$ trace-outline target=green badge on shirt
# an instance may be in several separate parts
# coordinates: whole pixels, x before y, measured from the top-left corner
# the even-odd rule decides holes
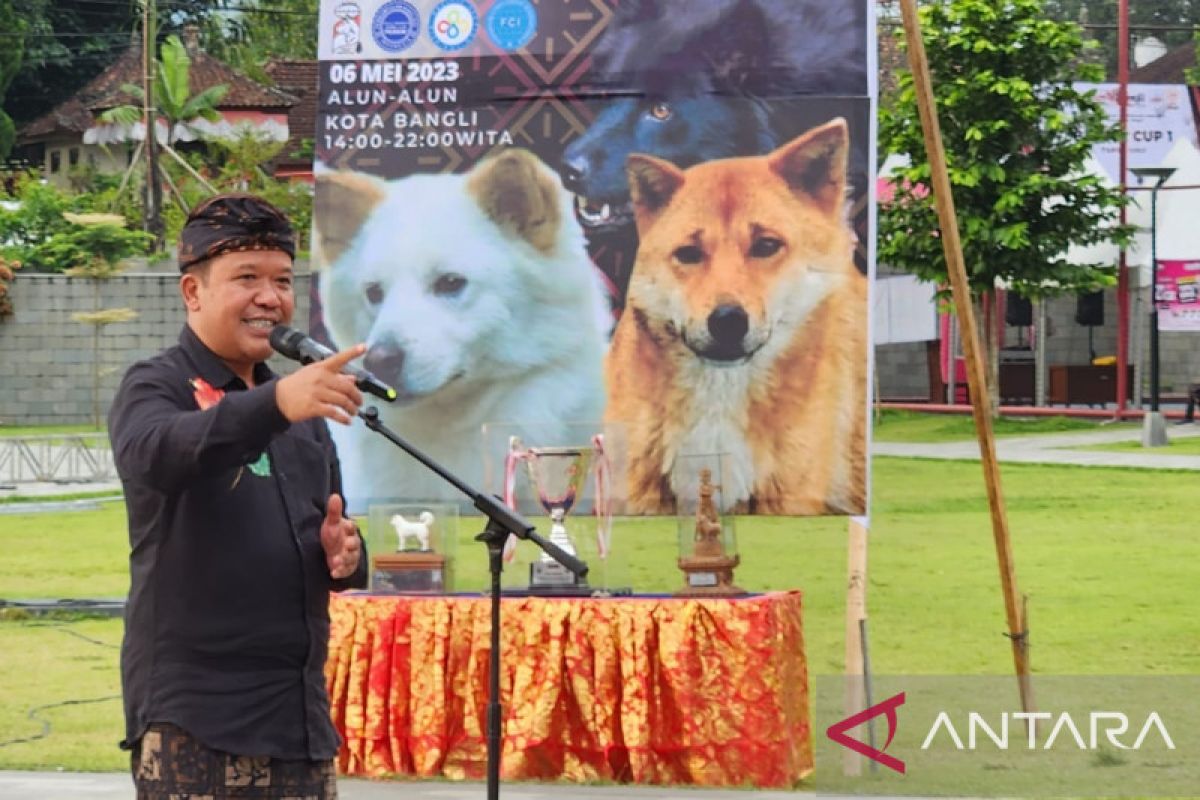
[[[265,450],[260,455],[257,460],[248,465],[251,472],[258,477],[268,477],[271,473],[271,466],[268,454]]]

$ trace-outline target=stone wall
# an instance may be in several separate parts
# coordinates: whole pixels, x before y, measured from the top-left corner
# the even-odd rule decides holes
[[[87,424],[93,419],[93,366],[99,364],[99,412],[103,418],[125,368],[175,342],[184,319],[175,272],[126,273],[102,282],[56,275],[20,274],[11,286],[16,314],[0,322],[0,424]],[[877,346],[875,351],[878,393],[883,398],[922,398],[928,395],[925,342]],[[1086,364],[1089,358],[1088,328],[1075,324],[1075,298],[1071,296],[1050,301],[1047,346],[1048,364]],[[1200,373],[1200,334],[1163,332],[1160,336],[1162,393],[1181,393]],[[1116,291],[1109,290],[1105,300],[1105,325],[1094,329],[1093,344],[1096,355],[1116,354]],[[94,340],[94,326],[71,319],[75,312],[128,306],[138,312],[136,320],[104,326]],[[1134,336],[1143,365],[1149,361],[1144,289],[1140,300],[1132,303],[1132,319],[1142,327]],[[305,329],[308,312],[309,274],[298,274],[296,325]],[[1141,386],[1148,397],[1149,369],[1138,369]],[[271,366],[282,373],[291,369],[291,364],[276,357]],[[1008,346],[1017,344],[1017,328],[1006,328]]]
[[[185,318],[175,273],[158,273],[128,273],[102,281],[56,275],[19,273],[11,288],[15,314],[0,321],[0,424],[87,424],[93,420],[94,369],[99,366],[99,414],[103,420],[124,371],[133,363],[176,342]],[[131,308],[139,314],[133,321],[108,324],[100,328],[72,319],[72,314],[99,308]],[[297,305],[295,320],[300,327],[307,327],[309,275],[299,274],[296,283]],[[276,358],[271,365],[282,373],[289,369],[288,362]]]

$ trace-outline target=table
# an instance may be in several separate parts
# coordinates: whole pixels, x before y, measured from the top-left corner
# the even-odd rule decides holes
[[[1103,405],[1117,400],[1117,369],[1115,365],[1051,365],[1049,369],[1047,397],[1047,404],[1076,404]],[[1132,399],[1134,382],[1134,367],[1130,363],[1127,367],[1126,385],[1128,401]]]
[[[501,674],[503,713],[501,774],[503,780],[553,779],[720,786],[790,787],[813,770],[813,754],[799,592],[778,592],[733,599],[642,597],[592,599],[507,598],[502,601]],[[344,741],[337,760],[341,774],[376,777],[392,774],[482,780],[486,774],[486,727],[489,639],[489,599],[475,596],[389,596],[349,593],[331,599],[331,638],[326,673],[333,720]]]

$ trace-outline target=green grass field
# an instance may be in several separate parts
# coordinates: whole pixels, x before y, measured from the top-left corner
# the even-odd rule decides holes
[[[872,437],[879,441],[894,442],[944,442],[976,438],[973,417],[967,415],[922,413],[889,409],[877,413]],[[1096,430],[1101,426],[1100,420],[1057,416],[1053,417],[1002,417],[992,421],[995,436],[1014,436]],[[1133,423],[1122,423],[1133,427]]]
[[[1200,673],[1200,544],[1190,516],[1197,477],[1170,471],[1005,465],[1002,471],[1019,586],[1029,597],[1032,663],[1037,674],[1183,675]],[[868,601],[872,666],[877,675],[1009,675],[1012,664],[982,476],[978,463],[879,458],[874,461]],[[9,617],[0,627],[0,691],[0,769],[124,770],[127,757],[116,748],[122,726],[117,668],[121,621],[105,619],[34,620]],[[124,510],[118,502],[90,512],[0,515],[0,599],[124,596],[127,588]],[[805,593],[805,637],[813,680],[842,671],[847,527],[845,519],[739,518],[737,531],[742,560],[736,580],[750,590],[801,588]],[[629,580],[638,591],[671,591],[680,585],[674,519],[626,521],[614,530],[615,546],[629,557]],[[482,546],[471,541],[473,519],[463,517],[457,548],[459,590],[485,586],[486,560]],[[879,431],[900,436],[946,436],[941,416],[936,426],[926,420],[886,419]],[[1,744],[41,734],[46,720],[50,735],[32,742]],[[95,700],[38,711],[42,705]]]
[[[7,425],[0,424],[0,437],[39,436],[65,434],[96,433],[105,433],[106,428],[89,425],[30,426]]]

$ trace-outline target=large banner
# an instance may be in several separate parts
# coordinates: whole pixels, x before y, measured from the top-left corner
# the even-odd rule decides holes
[[[1155,296],[1160,330],[1193,332],[1200,331],[1200,261],[1159,260],[1156,279]]]
[[[873,3],[818,0],[322,0],[315,173],[313,331],[338,347],[367,342],[366,367],[399,391],[399,401],[380,410],[384,422],[472,484],[499,493],[507,431],[544,445],[571,445],[588,428],[607,433],[616,511],[667,514],[697,488],[696,457],[715,459],[722,506],[752,514],[865,514],[867,504],[869,285],[873,256],[874,88]],[[351,506],[383,499],[458,498],[455,492],[405,454],[357,422],[349,429],[333,425]]]
[[[1182,84],[1129,84],[1127,94],[1127,167],[1159,166],[1175,144],[1182,140],[1197,146],[1197,131],[1189,87]],[[1119,84],[1076,83],[1075,87],[1081,91],[1093,90],[1112,124],[1117,125],[1120,119]],[[1093,155],[1114,183],[1120,183],[1119,143],[1115,141],[1098,144],[1093,147]],[[1140,185],[1138,178],[1131,172],[1126,177],[1127,185],[1135,187]]]

